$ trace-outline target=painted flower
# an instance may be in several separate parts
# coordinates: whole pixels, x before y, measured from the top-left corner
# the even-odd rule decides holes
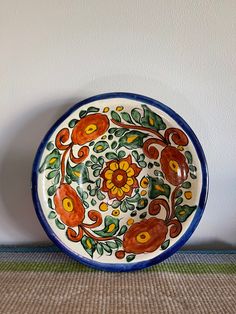
[[[109,126],[109,121],[106,115],[98,113],[96,114],[92,114],[85,117],[78,121],[73,130],[72,135],[71,137],[74,144],[84,145],[86,143],[90,142],[94,140],[106,132]]]
[[[165,240],[168,230],[166,225],[164,221],[155,217],[151,218],[145,219],[140,222],[134,223],[124,235],[123,244],[124,250],[128,253],[133,253],[138,254],[148,252],[152,252],[156,250]]]
[[[177,186],[185,181],[187,178],[189,170],[188,165],[187,165],[185,156],[177,149],[173,147],[168,146],[162,150],[161,155],[160,161],[162,170],[164,173],[166,178],[172,185]]]
[[[132,163],[131,154],[129,156],[120,160],[114,160],[106,163],[106,166],[102,172],[100,176],[104,179],[103,184],[101,190],[108,193],[109,200],[115,198],[118,200],[122,200],[126,195],[131,196],[133,189],[139,187],[138,182],[136,178],[139,174],[141,170],[136,164]]]
[[[81,201],[76,192],[70,185],[66,184],[61,184],[59,188],[58,188],[54,197],[55,211],[59,214],[62,221],[64,223],[68,226],[73,227],[78,226],[82,222],[84,218],[85,210]]]

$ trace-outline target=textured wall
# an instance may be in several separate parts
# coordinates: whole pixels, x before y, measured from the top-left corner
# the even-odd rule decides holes
[[[6,1],[0,2],[0,122],[1,145],[0,154],[0,243],[19,243],[48,241],[35,215],[30,194],[30,177],[32,160],[39,142],[47,129],[67,108],[80,100],[99,93],[111,91],[127,91],[140,93],[155,98],[171,107],[184,117],[197,134],[205,150],[209,166],[210,176],[210,190],[208,204],[201,223],[187,245],[207,247],[231,247],[236,245],[236,215],[235,204],[236,198],[235,185],[236,173],[235,169],[236,147],[236,108],[234,103],[236,94],[236,4],[235,0],[219,1],[180,1],[77,1],[64,0],[46,1]]]

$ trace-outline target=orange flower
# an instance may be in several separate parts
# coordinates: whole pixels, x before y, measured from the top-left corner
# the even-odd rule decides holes
[[[56,212],[59,214],[62,221],[64,223],[68,226],[73,227],[78,226],[83,221],[85,212],[84,208],[81,201],[76,192],[70,185],[66,184],[61,184],[59,188],[58,188],[54,197],[54,201]]]
[[[92,114],[85,117],[80,120],[79,121],[75,126],[73,130],[71,138],[72,138],[72,142],[75,144],[84,145],[84,144],[94,140],[106,132],[109,126],[109,121],[106,115],[98,113],[96,114]]]
[[[133,253],[138,254],[148,252],[152,252],[156,250],[165,240],[168,230],[166,225],[164,221],[160,219],[153,217],[154,218],[145,219],[140,222],[134,223],[124,235],[123,244],[124,250],[128,253]]]
[[[118,200],[122,200],[126,195],[131,196],[133,189],[139,187],[138,182],[136,178],[139,174],[141,170],[136,164],[132,163],[131,154],[129,156],[120,160],[114,160],[106,163],[106,166],[102,172],[101,176],[104,180],[101,190],[108,193],[109,200],[115,198]]]
[[[169,181],[172,185],[177,186],[185,181],[187,178],[189,170],[185,157],[179,150],[174,147],[167,146],[167,147],[162,150],[161,155],[160,161],[162,170],[164,173],[167,181]]]

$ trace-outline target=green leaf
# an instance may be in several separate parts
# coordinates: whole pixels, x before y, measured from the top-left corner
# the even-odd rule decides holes
[[[96,248],[99,255],[102,256],[104,251],[104,250],[101,244],[99,243],[98,242]]]
[[[131,113],[132,119],[133,117],[134,121],[140,124],[141,119],[141,115],[139,111],[138,110],[134,108],[135,109],[132,109]]]
[[[99,108],[93,107],[89,107],[87,110],[88,113],[93,112],[98,112],[99,110]]]
[[[132,151],[132,155],[137,162],[139,159],[139,155],[137,151]]]
[[[129,131],[123,136],[119,139],[119,147],[125,147],[129,149],[133,149],[140,148],[143,146],[143,140],[149,135],[138,131]]]
[[[46,149],[50,151],[54,148],[54,144],[52,142],[48,142],[46,148],[48,148]]]
[[[52,202],[51,198],[48,198],[48,207],[52,209],[53,209]]]
[[[115,140],[113,143],[112,141],[111,148],[114,149],[115,149],[116,145],[117,147],[117,142]]]
[[[175,205],[176,206],[180,205],[183,201],[183,198],[181,197],[180,197],[176,200]]]
[[[121,202],[122,201],[115,200],[113,201],[111,206],[114,208],[118,208],[120,206]]]
[[[189,167],[190,171],[195,172],[197,171],[197,168],[193,165],[189,165]]]
[[[112,134],[118,129],[116,128],[110,128],[108,131],[108,133]]]
[[[89,175],[88,168],[84,165],[86,164],[79,164],[73,167],[70,164],[68,160],[66,167],[66,170],[67,174],[70,178],[73,181],[79,183],[77,184],[86,183],[91,183],[94,182],[90,180]]]
[[[121,137],[122,135],[128,131],[129,131],[129,130],[125,128],[121,128],[116,130],[114,135],[117,137]]]
[[[95,196],[97,191],[96,187],[95,189],[91,189],[89,193],[91,197],[92,196]]]
[[[139,161],[144,161],[145,157],[145,156],[142,152],[139,156]]]
[[[60,222],[58,218],[56,220],[55,218],[55,223],[57,227],[61,230],[64,230],[65,229],[65,225],[61,222]]]
[[[147,216],[147,212],[143,212],[139,217],[141,218],[139,219],[143,219]]]
[[[84,203],[85,208],[89,208],[89,206],[88,202],[84,201],[83,200],[83,205]]]
[[[45,157],[44,161],[39,169],[40,174],[41,173],[46,169],[59,169],[60,165],[61,154],[60,153],[58,149],[54,149],[50,154]]]
[[[193,158],[192,160],[192,155],[190,151],[186,151],[185,154],[185,156],[189,164],[192,164]]]
[[[47,192],[49,196],[53,196],[55,194],[56,190],[57,189],[55,185],[51,186],[50,186],[47,191]]]
[[[179,189],[176,194],[175,197],[176,198],[180,197],[183,193],[183,191]]]
[[[85,235],[84,235],[81,240],[81,243],[86,252],[92,257],[93,257],[93,254],[96,248],[96,243],[92,238],[88,237]]]
[[[121,115],[124,120],[129,123],[134,124],[129,114],[125,112],[122,112]]]
[[[180,222],[182,222],[186,221],[188,217],[192,214],[195,209],[196,211],[197,206],[193,206],[184,205],[180,206],[177,206],[175,212],[175,214],[177,218]]]
[[[96,186],[99,188],[101,184],[101,178],[100,178],[96,180]]]
[[[99,164],[93,164],[91,167],[91,169],[95,170],[96,169],[101,168]]]
[[[112,249],[117,249],[117,245],[116,242],[112,241],[107,241],[106,244]]]
[[[100,236],[104,237],[108,237],[112,236],[118,231],[119,227],[119,219],[116,218],[111,216],[106,216],[104,220],[104,228],[101,230],[94,230],[94,234],[95,233]]]
[[[97,159],[98,160],[96,156],[95,155],[91,155],[91,160],[93,163],[97,163]]]
[[[142,105],[144,111],[144,115],[141,119],[141,124],[146,127],[156,130],[162,130],[166,129],[166,125],[160,116],[155,113],[145,105]]]
[[[122,212],[127,212],[127,210],[128,210],[126,201],[124,200],[121,205],[120,208]]]
[[[123,225],[117,235],[118,236],[120,236],[124,234],[127,230],[128,229],[126,225]]]
[[[79,117],[81,118],[85,117],[87,115],[87,111],[86,110],[82,110],[81,112],[80,110]]]
[[[156,175],[158,177],[164,178],[164,176],[162,172],[157,170],[154,171],[154,175]]]
[[[87,168],[84,163],[78,164],[73,167],[70,165],[69,161],[67,162],[66,171],[68,176],[69,176],[71,180],[78,183],[78,184],[85,183],[91,183],[94,181],[91,181],[89,177],[89,173]]]
[[[118,158],[120,159],[124,157],[125,157],[126,153],[125,152],[121,150],[121,151],[118,152]]]
[[[102,243],[102,246],[105,251],[111,255],[112,253],[112,251],[110,247],[104,243]]]
[[[68,124],[68,125],[70,128],[74,128],[74,127],[78,121],[77,119],[72,119]]]
[[[108,148],[109,148],[109,146],[107,142],[105,141],[99,141],[94,145],[93,150],[95,153],[100,153],[104,151]]]
[[[190,176],[192,179],[196,179],[197,177],[195,174],[191,173],[190,172]]]
[[[148,168],[151,169],[153,168],[153,163],[149,162],[148,164]]]
[[[135,254],[131,254],[127,256],[126,259],[127,262],[130,262],[135,259],[136,255]]]
[[[105,154],[106,158],[110,160],[118,159],[118,157],[115,153],[111,152],[109,152]]]
[[[95,201],[97,200],[93,199],[91,201],[92,206],[95,206],[97,202]]]
[[[100,175],[100,171],[101,169],[100,168],[95,170],[94,169],[93,174],[96,178],[97,177]]]
[[[142,198],[138,201],[136,209],[137,208],[139,210],[143,209],[147,206],[148,202],[148,199],[146,198]]]
[[[144,161],[142,161],[138,162],[138,163],[141,168],[145,168],[147,165],[148,164]]]
[[[170,190],[170,186],[168,184],[164,184],[164,180],[158,177],[157,178],[149,177],[149,198],[154,199],[159,196],[162,195],[166,196],[166,198],[169,198],[171,189]]]
[[[54,183],[55,185],[59,183],[60,177],[60,173],[58,172],[59,173],[55,176],[54,181]]]
[[[104,162],[104,161],[103,157],[99,156],[98,159],[99,164],[102,166],[103,166]]]
[[[89,160],[85,162],[86,167],[90,167],[94,164]]]
[[[137,203],[141,198],[140,194],[138,193],[137,193],[132,197],[127,197],[126,200],[127,202],[132,203]]]
[[[97,190],[97,198],[100,200],[104,200],[105,199],[105,195],[99,190]]]
[[[68,175],[67,174],[65,178],[67,183],[70,184],[72,183],[72,181]]]
[[[113,140],[113,135],[108,135],[108,140],[111,140],[109,141]]]
[[[161,164],[155,161],[154,164],[155,166],[159,167],[160,165]]]
[[[83,192],[83,190],[81,186],[77,186],[77,188],[76,189],[80,197],[81,198],[82,198]]]
[[[85,200],[88,198],[88,194],[85,190],[82,194],[82,199]]]
[[[51,219],[55,219],[57,215],[55,211],[50,211],[48,215],[48,218]]]
[[[187,189],[191,188],[191,182],[186,181],[186,183],[185,181],[182,185],[183,188]]]
[[[135,208],[134,204],[131,203],[131,204],[127,202],[126,203],[126,208],[129,210],[133,210]]]
[[[111,115],[112,119],[113,119],[118,122],[121,122],[121,117],[120,119],[119,113],[118,115],[115,111],[111,111]]]
[[[170,240],[169,239],[165,241],[161,246],[162,250],[163,250],[167,249],[170,243]]]
[[[55,177],[58,173],[60,171],[56,170],[52,170],[54,171],[50,171],[46,177],[47,179],[51,179]]]
[[[95,142],[96,141],[91,141],[89,144],[89,146],[93,146]]]

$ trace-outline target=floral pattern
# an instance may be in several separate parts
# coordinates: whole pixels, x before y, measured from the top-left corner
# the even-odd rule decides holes
[[[82,107],[73,115],[73,119],[67,121],[68,125],[58,130],[56,135],[47,145],[39,170],[40,175],[45,176],[48,183],[46,192],[48,200],[48,219],[55,222],[56,230],[65,235],[68,241],[75,242],[80,253],[83,251],[92,258],[100,256],[111,256],[116,259],[131,262],[139,255],[166,250],[175,238],[181,234],[183,225],[190,220],[196,208],[194,191],[193,187],[197,178],[197,170],[189,144],[189,139],[181,129],[169,127],[164,119],[158,114],[158,110],[153,110],[143,103],[138,107],[127,108],[121,103],[113,110],[108,107]]]
[[[107,163],[104,169],[101,174],[101,176],[104,180],[101,190],[108,193],[109,200],[114,198],[120,201],[126,196],[131,196],[134,188],[138,188],[139,184],[136,178],[139,174],[141,170],[135,163],[131,163],[133,162],[130,154],[129,156],[120,160],[111,161]]]

